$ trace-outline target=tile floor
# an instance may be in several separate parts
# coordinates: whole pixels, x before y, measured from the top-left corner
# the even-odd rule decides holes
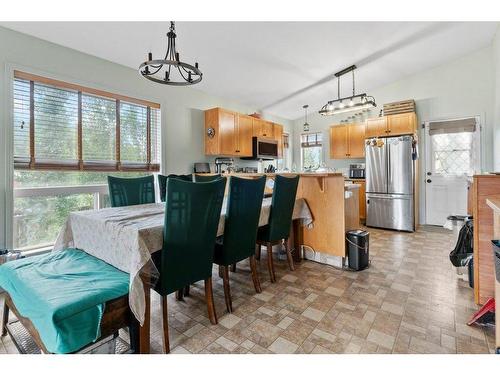
[[[464,281],[458,280],[447,256],[454,244],[448,231],[426,228],[412,234],[370,229],[371,235],[370,243],[371,267],[361,272],[350,272],[307,261],[298,264],[294,272],[289,271],[285,261],[276,261],[277,283],[269,284],[264,252],[260,270],[263,292],[255,295],[248,265],[243,261],[231,278],[234,313],[229,315],[225,310],[222,283],[214,268],[215,299],[219,320],[219,325],[211,325],[207,317],[202,283],[191,288],[191,296],[181,303],[171,297],[169,301],[170,335],[172,353],[486,353],[494,351],[494,334],[492,328],[469,327],[465,323],[477,307],[473,302],[473,292]],[[153,292],[152,337],[152,352],[161,353],[161,323],[159,311],[159,299]],[[0,344],[0,353],[14,353],[16,349],[9,338],[3,338]]]

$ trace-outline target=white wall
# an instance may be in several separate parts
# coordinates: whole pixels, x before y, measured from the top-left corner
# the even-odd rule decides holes
[[[375,97],[378,107],[370,113],[375,118],[384,103],[408,99],[415,99],[419,124],[431,120],[480,115],[483,126],[481,135],[482,147],[482,171],[491,171],[493,167],[494,152],[493,143],[495,118],[494,113],[494,90],[493,47],[488,47],[456,60],[402,79],[391,84],[368,92]],[[310,132],[321,131],[326,141],[324,146],[325,160],[329,166],[337,168],[347,167],[350,163],[355,161],[329,159],[328,129],[331,124],[335,124],[349,115],[343,115],[328,117],[321,116],[317,112],[309,116]],[[299,165],[300,155],[299,140],[302,128],[303,118],[295,120],[294,151],[294,159]],[[419,132],[420,146],[420,159],[421,175],[424,167],[423,152],[423,133],[420,128]],[[424,202],[425,196],[421,193],[420,210],[421,222],[425,221]],[[497,86],[500,91],[500,51],[496,66],[499,72],[497,76]],[[500,136],[497,125],[497,151],[500,144]],[[420,178],[420,192],[424,192],[423,178]],[[500,107],[497,100],[497,114],[500,119]],[[500,156],[498,150],[495,154],[498,163]]]
[[[5,128],[10,127],[11,99],[11,82],[13,68],[65,81],[160,103],[161,107],[162,143],[163,147],[162,158],[162,167],[164,173],[183,173],[192,171],[192,162],[209,160],[204,156],[204,110],[218,106],[244,113],[253,113],[256,109],[236,103],[230,100],[215,97],[191,87],[172,87],[152,83],[139,76],[135,70],[32,37],[0,27],[0,102],[3,110],[0,120],[0,247],[5,245],[6,221],[11,219],[9,208],[12,193],[11,168],[9,164],[11,139],[5,139]],[[264,118],[283,124],[287,132],[292,133],[291,121],[271,116],[264,116]]]

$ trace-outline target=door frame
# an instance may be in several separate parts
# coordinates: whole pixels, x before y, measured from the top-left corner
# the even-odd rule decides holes
[[[424,190],[423,199],[424,197],[423,205],[425,216],[425,222],[428,226],[427,203],[427,193],[426,189],[427,185],[425,181],[426,180],[427,172],[430,167],[431,160],[430,159],[431,145],[429,131],[429,125],[431,122],[460,120],[470,118],[475,118],[477,127],[475,133],[474,131],[473,140],[476,154],[475,157],[474,174],[480,173],[481,169],[482,155],[482,130],[483,128],[480,114],[471,116],[449,117],[440,118],[426,121],[423,122],[424,148],[423,168],[421,174]]]

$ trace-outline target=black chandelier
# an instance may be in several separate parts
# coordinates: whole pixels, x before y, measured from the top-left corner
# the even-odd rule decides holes
[[[334,74],[337,78],[338,84],[338,99],[328,101],[319,112],[321,115],[328,116],[344,113],[357,110],[367,110],[376,107],[375,99],[371,96],[369,96],[365,93],[355,95],[355,84],[354,71],[357,67],[353,65]],[[352,96],[340,98],[340,77],[350,72],[352,72]]]
[[[194,66],[180,61],[180,56],[176,49],[175,38],[176,40],[175,23],[171,21],[170,29],[167,34],[168,40],[168,45],[166,54],[164,59],[153,59],[151,51],[148,54],[148,60],[142,63],[139,67],[139,71],[143,77],[154,82],[168,85],[183,86],[196,84],[202,80],[202,73],[198,66],[198,62],[195,62]]]

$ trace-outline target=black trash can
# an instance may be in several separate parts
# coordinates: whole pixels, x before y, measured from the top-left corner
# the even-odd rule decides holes
[[[346,233],[346,253],[348,257],[348,265],[350,269],[357,271],[361,271],[369,266],[369,232],[357,229],[359,230],[351,230]]]

